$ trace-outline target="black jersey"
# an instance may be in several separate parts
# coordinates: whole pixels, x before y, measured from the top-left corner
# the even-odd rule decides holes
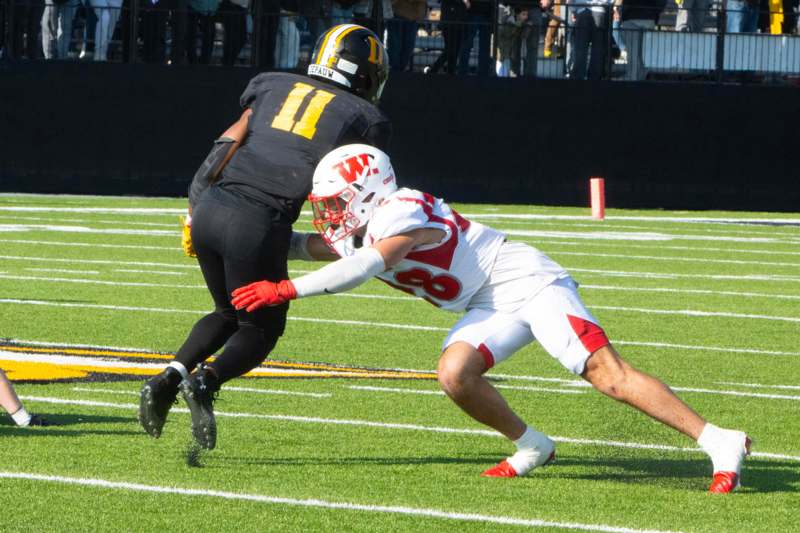
[[[363,99],[327,83],[296,74],[271,72],[261,74],[252,79],[240,98],[241,105],[252,110],[245,140],[222,171],[219,186],[281,209],[294,221],[311,189],[314,169],[321,158],[336,147],[352,143],[364,143],[386,150],[391,131],[389,120],[377,107]]]

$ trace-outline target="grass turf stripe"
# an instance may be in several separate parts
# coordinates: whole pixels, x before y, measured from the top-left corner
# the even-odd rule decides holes
[[[452,434],[461,434],[485,436],[499,438],[506,438],[494,430],[466,428],[454,428],[439,426],[428,426],[415,424],[346,419],[286,415],[215,411],[217,417],[260,419],[287,422],[366,427]],[[569,444],[651,450],[684,453],[705,453],[699,448],[681,447],[666,445],[596,439],[588,439],[554,436],[550,435],[552,440]],[[25,401],[54,404],[109,408],[131,410],[138,410],[138,405],[52,397],[31,396],[25,395],[19,398]],[[752,452],[750,457],[759,457],[788,460],[800,462],[800,456],[796,456],[767,452]],[[173,408],[170,412],[189,413],[187,408]]]
[[[79,478],[20,472],[0,472],[0,478],[37,481],[129,491],[179,495],[197,497],[199,496],[231,500],[240,500],[271,504],[339,510],[404,515],[471,522],[476,522],[529,527],[545,527],[616,533],[671,533],[667,531],[648,529],[638,529],[598,524],[588,524],[569,522],[558,522],[543,520],[447,511],[426,508],[378,505],[328,501],[316,499],[301,499],[255,494],[229,492],[210,489],[184,488],[172,486],[163,486],[88,478]]]

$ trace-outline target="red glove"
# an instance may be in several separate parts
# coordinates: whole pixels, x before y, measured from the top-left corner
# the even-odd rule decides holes
[[[247,312],[252,312],[264,306],[275,306],[284,303],[297,297],[297,292],[293,284],[290,280],[283,280],[277,283],[265,280],[263,281],[255,282],[236,289],[232,292],[232,303],[237,310],[245,308]]]

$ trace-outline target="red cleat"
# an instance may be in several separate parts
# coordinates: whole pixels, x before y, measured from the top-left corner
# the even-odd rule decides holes
[[[710,484],[709,493],[720,494],[726,494],[732,492],[740,486],[740,477],[738,473],[734,471],[719,471],[714,473],[711,485]],[[749,455],[752,442],[750,438],[746,436],[745,441],[745,448],[742,460]]]
[[[520,477],[519,475],[512,465],[505,460],[503,460],[497,465],[485,471],[480,475],[483,477],[506,478]],[[548,458],[541,466],[549,464],[555,460],[555,450],[551,452]]]
[[[721,471],[714,474],[709,490],[709,493],[723,494],[731,492],[739,486],[739,475],[734,472]]]
[[[518,475],[515,469],[505,460],[503,460],[497,465],[491,468],[484,471],[481,475],[483,477],[506,478],[510,478],[517,477]]]

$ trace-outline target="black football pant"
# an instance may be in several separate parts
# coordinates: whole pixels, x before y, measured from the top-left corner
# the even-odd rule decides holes
[[[232,291],[240,286],[261,280],[279,281],[288,278],[287,257],[292,226],[285,215],[273,208],[253,201],[213,185],[203,193],[194,209],[192,219],[192,240],[205,281],[214,302],[215,310],[197,321],[175,358],[190,371],[224,346],[224,351],[208,366],[215,371],[221,383],[244,374],[263,362],[284,331],[289,304],[259,309],[253,313],[235,310],[230,302]]]

